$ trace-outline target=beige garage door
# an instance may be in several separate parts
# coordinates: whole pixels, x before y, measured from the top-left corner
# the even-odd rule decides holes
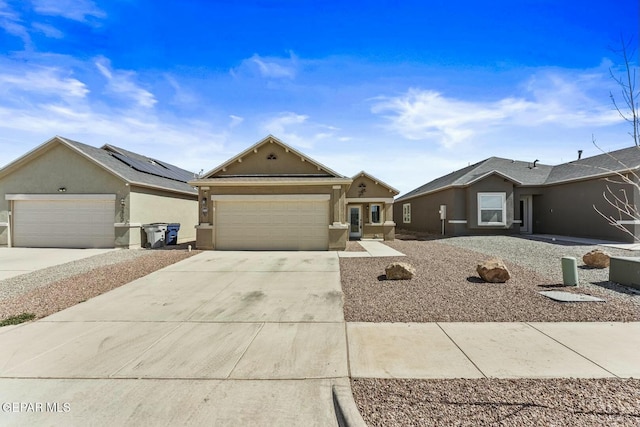
[[[114,221],[115,197],[72,199],[67,194],[65,199],[58,198],[46,200],[41,198],[36,200],[14,200],[12,217],[13,223],[13,245],[17,247],[48,247],[71,248],[110,248],[115,246]]]
[[[292,196],[269,196],[249,199],[216,200],[216,249],[225,250],[328,250],[329,203],[328,196],[304,197],[297,199]]]

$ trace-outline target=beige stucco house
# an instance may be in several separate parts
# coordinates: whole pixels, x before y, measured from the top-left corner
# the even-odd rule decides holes
[[[110,145],[98,148],[56,136],[16,160],[0,170],[0,246],[93,248],[140,247],[146,236],[141,226],[147,223],[164,222],[181,224],[177,242],[195,240],[195,226],[198,222],[197,207],[197,191],[187,183],[195,175],[167,163]]]
[[[393,197],[398,194],[397,190],[363,172],[352,178],[339,174],[296,150],[271,135],[197,179],[188,183],[198,188],[199,199],[196,247],[203,249],[232,250],[344,250],[348,238],[375,237],[390,240],[394,239]]]

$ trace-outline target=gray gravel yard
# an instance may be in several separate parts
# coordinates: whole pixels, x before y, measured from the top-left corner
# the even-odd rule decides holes
[[[561,256],[576,256],[580,267],[582,255],[595,247],[578,245],[569,246],[504,236],[462,237],[434,240],[422,235],[422,240],[414,240],[386,242],[389,246],[406,254],[405,258],[340,258],[342,285],[345,297],[345,317],[347,321],[394,322],[417,322],[454,321],[477,322],[515,321],[640,321],[640,295],[628,289],[608,282],[608,270],[579,269],[581,285],[577,288],[563,288],[560,261]],[[539,426],[640,426],[640,379],[493,379],[407,380],[356,378],[351,381],[355,401],[368,426]],[[513,279],[504,284],[488,284],[480,281],[475,270],[477,262],[492,257],[502,257],[510,270]],[[606,303],[557,303],[536,293],[546,289],[561,290],[590,294],[608,299]],[[417,275],[410,281],[384,281],[384,267],[392,261],[408,262],[416,267]],[[613,255],[634,256],[632,252],[606,248]]]
[[[413,380],[351,379],[354,397],[366,423],[370,426],[533,426],[640,426],[640,379],[489,379]]]
[[[38,318],[44,317],[79,303],[137,279],[157,270],[199,253],[200,251],[187,251],[182,245],[163,250],[119,250],[32,272],[0,281],[0,320],[26,313],[33,313]]]
[[[416,240],[385,242],[408,256],[400,258],[340,258],[342,287],[345,297],[345,319],[351,322],[498,322],[533,321],[640,321],[640,295],[607,282],[608,270],[579,269],[581,284],[579,288],[562,286],[560,259],[563,255],[579,256],[579,266],[582,254],[592,250],[593,246],[566,246],[513,237],[499,236],[482,236],[420,241]],[[482,283],[475,270],[477,262],[497,255],[504,259],[513,279],[503,284]],[[598,296],[607,299],[605,303],[563,303],[555,302],[537,293],[542,290],[561,290]],[[392,261],[408,262],[417,268],[417,275],[410,281],[384,281],[384,267]],[[628,251],[607,249],[610,253],[630,255]]]

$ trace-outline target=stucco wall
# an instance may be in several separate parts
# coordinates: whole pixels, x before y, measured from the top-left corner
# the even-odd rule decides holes
[[[492,233],[505,231],[513,226],[514,214],[514,186],[512,182],[496,175],[492,175],[473,184],[467,188],[467,227],[472,234],[478,233],[483,234],[487,232]],[[505,193],[506,199],[506,226],[486,226],[478,224],[478,193],[489,192]]]
[[[242,158],[241,162],[236,161],[226,167],[226,171],[219,171],[216,175],[217,177],[237,175],[248,175],[262,174],[264,175],[285,173],[290,174],[325,174],[315,166],[307,161],[302,161],[300,157],[291,152],[287,152],[283,147],[275,143],[268,143],[257,148],[257,153],[251,152]],[[272,153],[275,159],[267,159]]]
[[[178,235],[178,242],[192,241],[196,239],[196,234],[195,227],[198,223],[198,204],[196,195],[190,196],[186,195],[182,196],[174,193],[168,193],[140,187],[133,187],[131,193],[131,211],[130,222],[143,224],[160,222],[169,223],[180,223],[180,229]],[[131,244],[133,246],[141,244],[140,236],[144,240],[141,229],[132,229]],[[139,236],[134,236],[135,232]]]
[[[389,189],[365,176],[359,176],[354,179],[346,195],[347,198],[394,198],[394,193],[389,191]]]
[[[519,225],[514,229],[514,188],[513,183],[498,176],[490,176],[466,188],[451,188],[404,201],[396,201],[394,205],[394,217],[397,224],[397,228],[402,229],[440,234],[442,233],[442,224],[439,211],[441,205],[446,205],[445,235],[486,234],[499,234],[517,232]],[[506,199],[506,226],[478,226],[478,207],[477,196],[478,192],[504,192]],[[403,221],[403,206],[406,202],[411,204],[411,223],[406,225]],[[453,221],[467,221],[467,223],[449,223]]]
[[[329,247],[338,250],[344,249],[346,228],[337,229],[333,225],[337,223],[343,223],[345,219],[345,194],[348,185],[344,184],[334,190],[333,185],[269,185],[221,186],[211,186],[199,189],[200,199],[206,198],[207,214],[202,213],[202,202],[193,210],[199,217],[201,224],[207,224],[197,230],[198,248],[211,249],[215,247],[215,238],[214,203],[211,196],[222,195],[275,195],[298,194],[320,194],[329,195],[329,220],[327,226],[327,232],[329,236]]]
[[[122,212],[119,200],[124,198],[128,207],[129,190],[124,181],[120,180],[74,151],[60,144],[56,144],[48,150],[29,162],[11,171],[5,176],[0,178],[0,222],[8,222],[9,201],[5,200],[5,194],[60,194],[57,189],[66,188],[65,194],[116,194],[116,204],[114,214],[114,223],[121,222],[121,217],[128,218],[128,210]],[[7,227],[0,227],[0,246],[7,246]]]
[[[447,220],[452,219],[465,219],[464,208],[464,190],[458,189],[447,189],[441,191],[418,197],[404,201],[396,201],[394,204],[394,218],[398,229],[402,229],[440,234],[442,225],[439,212],[440,205],[447,205]],[[403,206],[406,202],[411,204],[411,223],[404,223],[403,212]],[[449,227],[449,224],[445,224],[445,234],[449,234],[455,227]]]
[[[620,241],[633,241],[632,237],[610,225],[594,209],[593,204],[606,215],[610,215],[617,219],[629,219],[620,216],[619,212],[608,204],[603,195],[608,184],[615,195],[622,196],[621,189],[625,189],[631,203],[637,206],[639,199],[638,192],[629,185],[621,185],[608,182],[598,179],[557,185],[545,188],[542,195],[533,197],[533,233],[579,236]],[[633,232],[636,226],[627,226]]]

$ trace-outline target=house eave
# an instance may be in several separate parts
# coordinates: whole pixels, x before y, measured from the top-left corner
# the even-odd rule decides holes
[[[326,185],[349,185],[352,183],[351,179],[332,178],[328,179],[317,179],[311,178],[303,180],[281,180],[275,181],[266,179],[262,180],[258,179],[250,181],[228,181],[223,178],[213,178],[211,179],[202,179],[190,181],[187,184],[197,187],[232,187],[255,186],[303,186]]]

